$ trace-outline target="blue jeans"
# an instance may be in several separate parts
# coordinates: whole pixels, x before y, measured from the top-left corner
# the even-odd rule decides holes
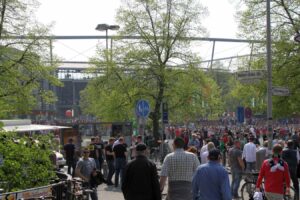
[[[100,164],[98,159],[94,158],[96,165],[96,167],[99,171],[100,169]]]
[[[246,162],[246,171],[249,172],[254,171],[256,167],[256,162]]]
[[[116,158],[115,161],[115,186],[117,187],[119,184],[119,175],[121,178],[121,182],[122,184],[123,177],[123,173],[126,163],[126,158]]]
[[[110,183],[112,183],[112,180],[111,180],[114,173],[115,173],[114,160],[107,160],[108,170],[109,170],[107,178],[107,182]]]
[[[242,176],[242,172],[239,172],[235,170],[231,170],[232,174],[231,192],[233,197],[237,197],[238,195],[238,191],[240,184]]]

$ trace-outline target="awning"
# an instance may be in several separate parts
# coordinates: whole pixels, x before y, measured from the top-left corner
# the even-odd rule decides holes
[[[32,125],[21,125],[11,126],[7,126],[1,127],[6,131],[23,132],[40,131],[55,130],[71,128],[71,127],[62,126],[44,125],[34,124],[30,124]]]
[[[5,125],[1,128],[6,131],[23,132],[42,131],[46,131],[63,129],[72,128],[70,127],[65,126],[47,125],[35,124],[31,124],[31,120],[0,120],[0,121]]]

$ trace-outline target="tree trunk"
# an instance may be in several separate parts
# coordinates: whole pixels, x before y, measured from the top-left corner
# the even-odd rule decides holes
[[[160,137],[159,130],[159,122],[160,116],[159,118],[160,114],[159,116],[159,110],[158,112],[154,111],[153,120],[152,122],[153,126],[153,135],[155,139],[156,142]]]
[[[159,124],[159,120],[161,117],[161,106],[164,94],[164,85],[162,80],[159,85],[159,91],[158,96],[156,100],[155,105],[153,119],[153,135],[156,141],[160,139],[161,136],[159,130],[160,125]]]

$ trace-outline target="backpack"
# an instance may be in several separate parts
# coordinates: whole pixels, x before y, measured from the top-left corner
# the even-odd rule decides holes
[[[99,170],[97,170],[96,173],[97,173],[96,176],[93,176],[91,173],[91,176],[90,183],[92,187],[94,187],[102,184],[103,183],[107,183],[107,181],[105,180],[103,175],[101,171]]]

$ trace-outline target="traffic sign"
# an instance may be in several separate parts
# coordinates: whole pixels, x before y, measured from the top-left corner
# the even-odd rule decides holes
[[[272,95],[277,96],[289,96],[290,94],[290,92],[288,88],[284,87],[272,87]]]
[[[239,123],[243,123],[244,121],[244,107],[239,106],[238,108],[237,106],[237,118]]]
[[[246,107],[244,113],[245,111],[245,116],[248,120],[249,119],[252,117],[252,112],[251,108],[247,107],[247,109]]]
[[[139,100],[136,105],[135,111],[137,116],[140,117],[147,117],[149,115],[150,111],[150,106],[148,102],[149,101],[143,100]]]
[[[162,116],[163,122],[164,124],[168,124],[168,106],[167,102],[164,102],[162,105]]]
[[[237,79],[243,83],[252,83],[262,80],[265,74],[265,70],[254,70],[250,71],[240,71],[236,73],[236,75]]]

